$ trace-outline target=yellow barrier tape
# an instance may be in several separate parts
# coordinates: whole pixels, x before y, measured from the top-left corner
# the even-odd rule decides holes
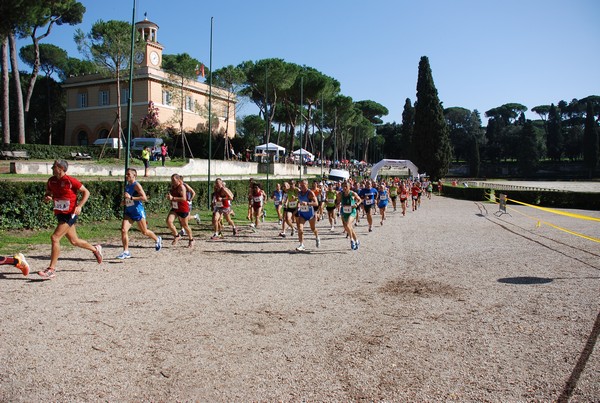
[[[541,227],[542,224],[545,224],[551,227],[570,234],[598,243],[600,243],[600,239],[583,234],[563,228],[554,224],[544,221],[538,219],[538,218],[528,215],[513,208],[507,206],[507,209],[522,215],[536,221],[536,227]],[[520,203],[525,205],[532,206],[525,203]],[[535,205],[531,207],[536,207]]]
[[[600,222],[600,218],[591,217],[579,214],[565,212],[553,209],[537,206],[507,198],[507,200],[511,201],[515,203],[523,205],[544,211],[556,214],[561,215],[567,216],[580,219]]]
[[[539,220],[538,219],[536,227],[540,227],[542,223],[543,224],[547,225],[554,228],[568,233],[577,236],[590,240],[595,242],[600,243],[600,239],[589,236],[566,229],[548,222],[547,222]],[[530,216],[512,208],[508,207],[510,210],[523,215],[534,220],[537,220],[537,218]]]

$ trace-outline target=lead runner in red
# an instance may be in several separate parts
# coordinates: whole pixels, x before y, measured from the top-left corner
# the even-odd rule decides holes
[[[100,245],[93,246],[88,242],[79,238],[76,231],[75,225],[76,221],[89,197],[91,193],[77,179],[67,175],[68,165],[67,161],[63,160],[56,160],[52,167],[53,175],[47,182],[46,192],[43,201],[47,203],[52,201],[54,205],[53,211],[58,222],[56,229],[51,237],[51,260],[47,270],[37,272],[42,277],[48,279],[55,277],[56,266],[60,253],[60,241],[64,235],[72,245],[92,251],[98,263],[102,263],[102,249]],[[77,203],[77,192],[83,193],[81,199]]]

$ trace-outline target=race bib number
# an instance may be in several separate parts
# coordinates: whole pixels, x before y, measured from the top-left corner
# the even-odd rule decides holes
[[[215,207],[220,208],[224,207],[223,206],[223,203],[220,201],[216,202],[215,203]]]
[[[64,211],[69,211],[70,209],[70,200],[55,200],[54,203],[54,208],[55,210]]]
[[[262,197],[254,197],[254,202],[257,203],[261,203],[262,201]]]
[[[279,200],[275,200],[274,203],[275,206],[279,206],[281,203]]]
[[[372,205],[374,201],[371,199],[366,199],[365,201],[365,205]]]
[[[332,204],[335,202],[335,199],[326,199],[326,202]]]
[[[173,209],[178,209],[178,202],[174,201],[173,200],[171,204]]]
[[[291,201],[289,202],[288,203],[288,208],[296,208],[298,204],[298,202],[296,201]]]
[[[387,196],[383,195],[381,197],[380,195],[380,200],[387,200]]]
[[[351,206],[343,206],[342,211],[345,214],[351,214],[353,210],[353,207]]]
[[[130,207],[134,206],[134,202],[133,199],[126,199],[125,201],[125,205],[126,207]]]
[[[306,205],[303,205],[299,207],[299,211],[304,212],[309,212],[310,210],[310,206]]]

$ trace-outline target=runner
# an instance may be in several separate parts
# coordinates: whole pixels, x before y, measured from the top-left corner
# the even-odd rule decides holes
[[[146,214],[142,202],[147,201],[147,197],[141,185],[136,181],[137,175],[137,171],[133,168],[127,168],[126,175],[127,184],[125,187],[124,197],[121,205],[125,206],[124,215],[122,222],[121,233],[123,248],[123,252],[116,259],[126,259],[131,258],[131,254],[128,248],[129,244],[128,232],[135,221],[141,233],[155,241],[155,250],[158,251],[162,248],[162,238],[147,228]]]
[[[259,221],[263,216],[263,209],[267,196],[260,184],[255,182],[253,185],[251,194],[252,200],[252,217],[254,222],[250,224],[250,225],[253,230],[258,228]]]
[[[405,216],[406,214],[407,207],[407,203],[409,192],[408,187],[404,180],[403,179],[400,185],[400,200],[402,211],[402,215]]]
[[[0,256],[0,265],[10,265],[14,266],[20,270],[24,276],[28,276],[30,268],[28,263],[22,253],[18,253],[12,257],[4,256]]]
[[[411,191],[411,197],[412,195],[411,201],[412,211],[416,211],[420,202],[420,195],[421,193],[420,182],[416,181],[412,184]]]
[[[171,209],[167,217],[166,222],[167,226],[174,237],[172,244],[175,245],[181,236],[177,231],[174,222],[175,217],[177,217],[182,227],[188,235],[189,241],[188,248],[193,248],[195,241],[191,230],[188,224],[189,216],[189,205],[187,201],[186,188],[183,183],[181,176],[177,174],[173,174],[171,177],[171,186],[169,192],[166,197],[171,202]]]
[[[184,181],[184,177],[180,176],[184,186],[185,186],[186,190],[186,198],[189,205],[190,213],[190,218],[194,218],[199,226],[200,224],[200,218],[199,214],[196,214],[192,217],[191,217],[193,206],[193,200],[196,196],[196,193],[192,187]],[[187,235],[184,229],[182,228],[179,232],[179,236],[183,236]]]
[[[283,187],[284,197],[283,201],[284,205],[284,218],[282,224],[282,228],[279,236],[285,238],[286,236],[285,231],[286,223],[291,229],[291,233],[290,237],[294,235],[294,227],[293,218],[296,215],[298,206],[298,190],[295,186],[295,184],[292,180],[292,185],[285,181]]]
[[[249,182],[247,195],[248,205],[247,220],[252,222],[252,193],[253,191],[254,179],[250,177]]]
[[[391,199],[394,213],[397,209],[397,199],[399,187],[398,189],[398,184],[395,180],[391,180],[393,181],[390,181],[389,190],[389,195]]]
[[[334,231],[335,229],[334,225],[336,222],[335,212],[336,208],[336,200],[338,192],[335,189],[332,181],[329,185],[325,195],[325,201],[330,227],[331,225],[330,231]]]
[[[210,239],[213,240],[218,240],[223,239],[222,231],[223,229],[222,218],[224,217],[231,226],[233,231],[234,236],[238,235],[238,231],[231,217],[231,203],[234,197],[232,192],[226,187],[221,178],[216,178],[214,186],[214,190],[212,195],[213,217],[212,221],[214,232]]]
[[[363,200],[363,207],[367,217],[368,225],[368,231],[372,233],[372,222],[373,224],[372,212],[371,210],[375,207],[375,198],[377,194],[377,189],[373,188],[371,180],[367,180],[364,187],[359,194]]]
[[[45,196],[43,201],[47,203],[52,201],[54,205],[54,213],[58,223],[56,228],[51,237],[51,256],[50,263],[47,270],[37,272],[42,278],[49,279],[55,277],[56,267],[60,253],[60,241],[65,235],[72,245],[92,251],[98,264],[102,263],[102,247],[98,245],[93,246],[86,241],[79,238],[76,229],[75,224],[82,210],[90,195],[90,193],[84,185],[76,179],[67,175],[68,165],[67,161],[63,160],[55,160],[52,166],[53,176],[48,179]],[[83,193],[81,199],[77,203],[77,192]]]
[[[337,194],[336,203],[341,209],[341,216],[343,225],[346,232],[349,236],[351,240],[351,250],[359,250],[360,243],[357,238],[356,232],[354,230],[353,222],[357,215],[357,206],[362,203],[362,199],[358,194],[350,189],[350,185],[348,182],[344,182],[342,186],[342,192]]]
[[[321,220],[322,210],[322,193],[321,188],[319,185],[319,181],[315,180],[311,189],[311,190],[317,199],[317,203],[319,203],[314,208],[316,216],[316,220],[319,221]]]
[[[320,247],[320,240],[316,226],[316,216],[314,208],[318,206],[318,202],[316,197],[312,191],[308,187],[308,181],[304,179],[299,182],[298,203],[298,211],[296,212],[297,222],[298,237],[300,244],[296,249],[298,251],[302,251],[306,250],[303,242],[304,240],[304,224],[308,221],[311,229],[316,238],[316,248]]]
[[[384,224],[383,223],[386,219],[385,215],[386,211],[386,208],[388,204],[388,190],[387,190],[384,182],[381,182],[378,189],[378,193],[377,198],[378,202],[377,205],[379,209],[381,216],[380,226]]]
[[[276,188],[273,192],[272,197],[274,204],[278,217],[278,225],[282,225],[283,217],[283,203],[282,205],[283,199],[283,191],[281,187],[281,184],[277,183]]]

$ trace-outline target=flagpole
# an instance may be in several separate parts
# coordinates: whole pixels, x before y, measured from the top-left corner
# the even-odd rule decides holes
[[[301,76],[300,107],[300,115],[301,119],[300,124],[300,132],[301,130],[300,139],[300,173],[299,177],[300,181],[302,180],[303,160],[303,131],[302,127],[303,121],[303,76]]]
[[[207,194],[207,205],[210,210],[211,198],[210,200],[211,174],[211,165],[212,143],[212,64],[213,42],[213,17],[211,17],[210,36],[210,48],[209,69],[210,73],[209,80],[209,103],[208,112],[209,140],[208,163],[208,171]]]
[[[132,24],[131,35],[131,43],[129,63],[129,92],[128,96],[127,129],[127,140],[125,146],[125,178],[124,187],[127,183],[126,174],[130,161],[130,144],[131,138],[132,116],[132,105],[133,83],[134,57],[135,28],[136,0],[133,0]],[[118,137],[120,142],[121,137],[120,133]],[[118,99],[117,102],[121,102]]]

